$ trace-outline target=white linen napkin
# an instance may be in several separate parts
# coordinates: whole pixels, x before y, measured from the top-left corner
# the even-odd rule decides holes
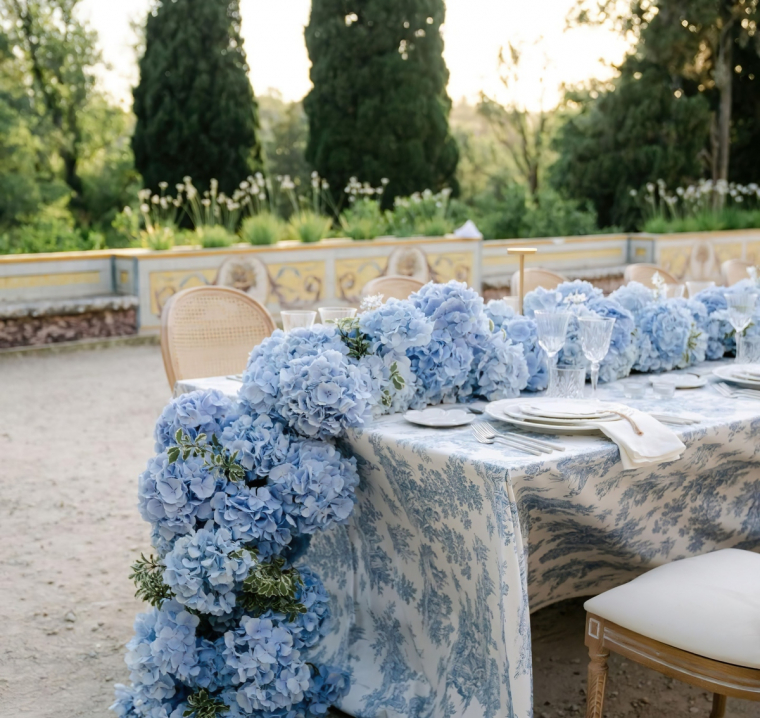
[[[622,465],[626,470],[654,464],[659,464],[678,460],[686,447],[673,431],[647,413],[625,406],[619,406],[614,407],[630,415],[643,434],[637,435],[629,422],[621,417],[620,420],[594,423],[604,434],[619,446]]]

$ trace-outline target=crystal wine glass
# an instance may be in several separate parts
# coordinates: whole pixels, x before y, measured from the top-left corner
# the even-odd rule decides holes
[[[324,307],[319,309],[321,319],[323,324],[334,323],[342,319],[351,318],[355,317],[357,312],[357,308],[345,307]]]
[[[592,398],[596,398],[597,385],[600,365],[608,353],[613,329],[616,320],[612,318],[590,317],[583,317],[578,319],[579,323],[581,345],[584,355],[591,363]]]
[[[737,363],[740,362],[744,354],[742,350],[743,336],[744,332],[751,322],[753,317],[758,297],[757,293],[749,291],[726,294],[729,320],[735,330],[736,344],[736,353]]]
[[[288,310],[280,313],[284,331],[289,332],[297,328],[311,328],[315,321],[317,315],[316,311]]]
[[[547,396],[554,396],[556,391],[557,375],[557,355],[564,346],[569,321],[572,315],[566,312],[536,311],[534,317],[537,325],[538,343],[547,354],[549,359],[549,381]]]

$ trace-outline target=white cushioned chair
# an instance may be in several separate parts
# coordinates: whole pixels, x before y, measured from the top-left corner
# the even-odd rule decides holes
[[[725,549],[716,552],[677,561],[654,569],[628,583],[596,596],[585,603],[587,614],[585,642],[589,649],[587,718],[602,718],[608,654],[614,652],[659,672],[714,693],[712,718],[720,718],[725,714],[726,695],[760,702],[760,555],[738,549]]]

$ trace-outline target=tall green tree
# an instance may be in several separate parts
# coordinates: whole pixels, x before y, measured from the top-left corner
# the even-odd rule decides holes
[[[760,0],[632,0],[625,2],[618,0],[580,0],[575,18],[582,22],[612,22],[636,38],[634,58],[656,65],[669,75],[676,94],[690,95],[704,94],[710,103],[712,114],[712,124],[709,143],[710,172],[713,180],[728,180],[734,127],[734,113],[738,76],[742,73],[741,57],[753,64],[760,51],[760,35],[756,24],[760,21]],[[760,91],[757,87],[746,84],[741,89],[755,94]]]
[[[53,142],[52,146],[63,164],[63,177],[72,194],[70,207],[81,213],[85,212],[84,188],[79,166],[83,143],[82,113],[95,92],[94,66],[101,60],[96,47],[97,36],[78,18],[77,10],[80,0],[0,0],[0,16],[7,31],[7,41],[20,67],[31,104],[35,132],[39,135],[46,134]]]
[[[710,107],[706,99],[700,95],[675,97],[669,74],[658,66],[631,61],[623,65],[620,76],[610,88],[601,88],[569,93],[566,99],[566,118],[553,143],[559,156],[550,169],[552,184],[566,196],[579,200],[591,200],[598,214],[600,226],[636,229],[641,220],[641,208],[630,192],[660,178],[671,187],[700,178],[705,170],[704,154],[710,128]]]
[[[239,0],[159,0],[146,20],[145,51],[140,61],[140,81],[134,92],[134,110],[137,120],[132,143],[137,168],[141,173],[147,186],[155,189],[163,180],[173,185],[189,174],[197,187],[208,187],[211,178],[218,178],[222,190],[230,194],[247,175],[261,168],[262,154],[258,134],[257,104],[248,76],[248,67],[240,30]]]
[[[304,101],[310,129],[306,157],[320,174],[340,193],[351,175],[378,187],[382,178],[390,179],[383,201],[387,207],[393,198],[426,189],[437,190],[447,186],[457,191],[456,173],[458,149],[449,129],[448,119],[451,103],[446,91],[449,74],[442,56],[443,44],[440,30],[445,13],[443,0],[364,0],[360,2],[341,0],[313,0],[310,19],[305,33],[307,47],[312,64],[311,77],[313,88]]]

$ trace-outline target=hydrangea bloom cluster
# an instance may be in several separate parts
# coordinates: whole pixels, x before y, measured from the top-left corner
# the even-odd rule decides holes
[[[678,299],[657,299],[654,292],[640,283],[632,282],[615,291],[610,297],[633,313],[637,329],[637,357],[633,368],[642,372],[657,372],[670,370],[704,360],[709,347],[709,337],[705,329],[708,317],[698,301]]]
[[[453,280],[446,284],[428,284],[411,296],[409,301],[432,323],[432,334],[429,343],[425,346],[409,349],[407,354],[411,361],[411,368],[417,379],[417,389],[412,405],[416,408],[444,402],[455,402],[463,389],[463,398],[469,395],[478,395],[471,389],[464,389],[469,380],[476,347],[483,345],[490,332],[489,320],[485,313],[482,299],[479,294],[462,283]]]
[[[675,368],[687,366],[689,359],[689,344],[694,330],[694,320],[688,308],[673,299],[650,303],[638,314],[639,345],[637,361],[633,368],[642,372],[656,372],[669,371]]]
[[[522,346],[511,341],[503,329],[498,329],[487,335],[474,347],[474,355],[467,382],[459,393],[460,400],[471,396],[491,401],[515,397],[528,385],[529,376],[527,364]]]
[[[320,716],[348,690],[347,675],[339,669],[317,664],[309,654],[329,630],[329,598],[318,577],[306,567],[296,569],[286,560],[303,548],[303,538],[347,521],[353,509],[358,476],[354,457],[345,458],[331,442],[298,434],[279,410],[266,415],[253,414],[244,401],[235,402],[216,392],[197,392],[175,399],[163,413],[156,429],[157,453],[139,480],[139,505],[143,517],[151,524],[158,556],[140,560],[133,568],[141,595],[155,606],[135,620],[135,636],[126,648],[131,687],[117,686],[113,709],[120,718],[176,718],[193,714],[198,706],[216,706],[226,715],[263,718]],[[294,353],[304,358],[319,359],[296,341]],[[319,331],[319,341],[333,336],[333,331]],[[337,353],[329,347],[321,356]]]
[[[522,346],[529,376],[526,388],[530,391],[541,391],[547,388],[549,375],[547,355],[539,345],[536,323],[531,319],[522,315],[518,315],[504,300],[491,300],[486,307],[486,314],[494,324],[495,330],[503,329],[511,341]]]
[[[580,338],[580,326],[577,319],[583,317],[607,317],[616,319],[608,353],[600,367],[599,380],[605,383],[630,375],[637,353],[637,348],[634,338],[635,323],[633,314],[613,297],[605,298],[601,290],[584,281],[563,282],[554,290],[537,289],[527,294],[524,303],[526,317],[533,318],[536,311],[563,311],[571,314],[565,345],[558,358],[560,365],[584,367],[590,365],[583,353]],[[535,388],[545,388],[547,379],[543,379]],[[526,327],[519,327],[523,335],[530,335]]]

